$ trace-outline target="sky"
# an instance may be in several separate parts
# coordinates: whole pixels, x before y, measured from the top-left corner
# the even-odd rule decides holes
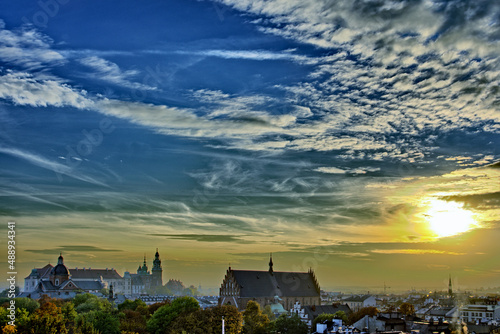
[[[16,262],[20,286],[32,268],[55,263],[61,251],[68,267],[107,268],[134,272],[145,256],[150,267],[157,247],[163,262],[163,280],[180,279],[187,285],[218,288],[229,265],[234,269],[267,270],[271,251],[276,271],[314,271],[322,288],[333,291],[381,291],[385,285],[391,289],[446,289],[449,275],[458,290],[500,286],[500,164],[500,4],[493,0],[206,0],[133,1],[19,0],[0,3],[0,205],[2,245],[7,245],[7,221],[16,221]]]

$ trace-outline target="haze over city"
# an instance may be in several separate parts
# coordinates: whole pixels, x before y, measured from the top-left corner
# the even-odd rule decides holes
[[[446,289],[451,274],[455,290],[500,286],[500,164],[500,62],[500,6],[494,0],[350,1],[286,0],[142,1],[35,1],[19,0],[0,4],[0,211],[5,239],[8,221],[15,221],[19,278],[27,276],[32,268],[56,263],[61,252],[68,268],[94,267],[134,272],[145,256],[150,264],[157,247],[162,259],[164,280],[178,279],[189,285],[218,288],[228,268],[266,270],[272,252],[275,271],[306,271],[313,267],[323,290],[377,290]]]

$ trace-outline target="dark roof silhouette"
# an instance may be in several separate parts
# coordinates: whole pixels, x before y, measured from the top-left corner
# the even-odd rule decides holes
[[[115,269],[95,269],[76,268],[72,269],[69,269],[72,279],[99,279],[101,276],[104,280],[111,279],[121,279],[122,277],[117,273]]]
[[[240,290],[240,297],[272,297],[276,296],[299,297],[313,297],[320,296],[320,289],[313,272],[281,272],[259,271],[237,270],[230,270],[236,281]]]
[[[39,278],[44,278],[48,277],[49,274],[53,267],[51,264],[48,264],[42,268],[34,268],[38,274]],[[32,276],[31,272],[25,279],[31,278],[29,277]],[[33,273],[33,270],[32,271]]]

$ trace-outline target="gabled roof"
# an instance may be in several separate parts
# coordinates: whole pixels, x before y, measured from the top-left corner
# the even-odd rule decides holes
[[[55,291],[61,291],[65,290],[70,284],[74,285],[74,289],[78,290],[79,289],[86,291],[91,290],[101,290],[104,286],[100,281],[76,280],[71,279],[62,283],[61,286],[54,286],[50,280],[44,280],[40,281],[38,287],[36,291],[48,291],[46,292]]]
[[[39,277],[40,278],[46,278],[49,276],[50,272],[51,271],[53,267],[51,264],[48,264],[42,268],[35,268],[38,273]],[[30,274],[24,279],[29,279],[31,275],[31,272]]]
[[[373,296],[369,295],[359,295],[357,296],[352,296],[347,298],[342,301],[346,302],[363,302],[369,298]]]
[[[320,297],[320,289],[313,272],[279,272],[259,271],[237,270],[230,270],[230,272],[238,284],[240,291],[240,297],[272,297],[276,296],[299,297]]]
[[[95,279],[99,280],[101,276],[103,280],[116,279],[120,279],[122,278],[115,269],[89,269],[75,268],[73,269],[69,269],[72,279]]]

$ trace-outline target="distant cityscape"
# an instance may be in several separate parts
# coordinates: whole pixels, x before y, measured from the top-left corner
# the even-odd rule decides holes
[[[111,301],[116,305],[138,300],[148,305],[167,302],[183,296],[190,296],[196,299],[202,309],[224,306],[232,306],[244,313],[250,303],[255,303],[271,317],[295,315],[314,332],[316,326],[324,332],[332,331],[338,333],[344,320],[343,330],[346,334],[359,332],[450,333],[460,330],[480,334],[500,332],[500,293],[454,291],[452,276],[448,277],[448,288],[441,291],[410,291],[398,294],[389,292],[390,288],[384,284],[384,292],[355,294],[339,291],[323,291],[313,269],[306,272],[275,271],[273,258],[270,254],[267,270],[241,270],[228,267],[222,280],[218,295],[202,296],[199,288],[192,286],[186,287],[178,280],[170,279],[164,284],[162,262],[157,248],[150,270],[145,256],[135,273],[125,272],[122,277],[114,268],[97,269],[88,267],[71,269],[66,266],[64,256],[60,253],[56,266],[50,264],[33,269],[24,282],[24,287],[17,297],[37,300],[47,298],[70,300],[86,293]],[[323,314],[342,315],[339,319],[317,324]]]

